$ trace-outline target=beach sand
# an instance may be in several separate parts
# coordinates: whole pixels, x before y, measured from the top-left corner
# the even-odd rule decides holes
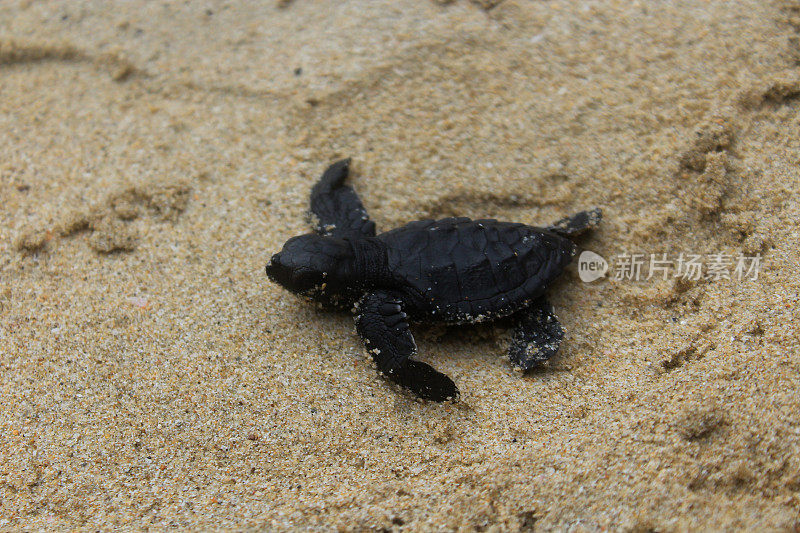
[[[800,2],[779,0],[506,1],[193,2],[9,1],[0,10],[0,530],[212,529],[217,530],[541,530],[578,531],[799,530],[800,522],[800,350],[798,338],[800,181]],[[421,358],[454,378],[462,393],[459,403],[422,403],[378,377],[348,316],[321,312],[268,281],[263,264],[291,236],[304,232],[309,189],[328,163],[346,155],[354,158],[353,183],[380,230],[420,218],[459,215],[545,224],[595,204],[605,211],[601,227],[580,244],[610,260],[624,253],[762,255],[758,279],[613,279],[582,283],[574,266],[548,292],[567,333],[559,355],[545,368],[523,376],[504,357],[507,332],[498,328],[453,329],[414,328]]]

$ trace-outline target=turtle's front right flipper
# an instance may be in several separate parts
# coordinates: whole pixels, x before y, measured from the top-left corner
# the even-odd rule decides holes
[[[344,184],[349,172],[350,158],[335,162],[329,166],[317,183],[312,189],[310,199],[310,214],[317,218],[312,223],[318,233],[325,236],[362,238],[375,236],[376,231],[374,222],[371,221],[359,197],[352,187]]]
[[[422,399],[438,402],[457,399],[459,395],[458,388],[448,376],[438,371],[428,364],[417,360],[409,359],[405,365],[386,375],[390,379],[399,385],[410,390]]]
[[[357,314],[355,319],[357,331],[364,341],[380,372],[399,385],[410,390],[420,398],[438,402],[458,398],[458,389],[451,379],[426,363],[410,359],[416,352],[416,346],[408,324],[406,315],[402,310],[402,300],[384,290],[366,294],[358,304]]]

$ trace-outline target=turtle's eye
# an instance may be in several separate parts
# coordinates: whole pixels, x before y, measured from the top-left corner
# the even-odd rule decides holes
[[[301,285],[307,283],[311,280],[312,276],[310,271],[305,270],[301,270],[300,269],[292,271],[292,281],[297,284]]]
[[[320,275],[316,272],[304,268],[302,269],[297,269],[292,272],[292,284],[295,291],[305,292],[314,288],[322,282]]]

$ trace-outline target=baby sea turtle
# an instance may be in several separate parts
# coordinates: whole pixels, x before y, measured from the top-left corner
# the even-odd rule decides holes
[[[316,232],[290,238],[279,253],[273,255],[265,270],[270,279],[292,292],[333,309],[353,310],[357,331],[382,374],[424,399],[439,401],[457,397],[459,391],[452,380],[429,365],[414,358],[417,350],[408,322],[442,322],[448,324],[472,324],[513,315],[516,324],[508,354],[512,364],[525,372],[556,354],[564,333],[551,306],[542,293],[572,259],[577,247],[570,239],[599,224],[601,209],[584,211],[543,228],[493,220],[471,220],[463,217],[416,221],[378,235],[354,189],[344,183],[348,175],[350,158],[331,164],[311,191],[310,206]]]

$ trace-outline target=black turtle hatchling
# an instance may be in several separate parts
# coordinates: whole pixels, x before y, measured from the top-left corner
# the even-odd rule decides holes
[[[577,248],[570,239],[597,225],[601,219],[600,208],[584,211],[543,228],[489,219],[475,221],[463,217],[416,221],[378,235],[354,189],[344,183],[348,175],[350,158],[332,164],[311,191],[310,206],[315,232],[290,238],[278,254],[273,255],[265,269],[269,278],[290,291],[334,309],[353,311],[357,330],[382,375],[426,400],[441,401],[457,397],[459,391],[451,379],[415,357],[417,350],[409,322],[472,324],[512,316],[516,324],[509,350],[510,363],[525,372],[556,354],[564,333],[550,304],[545,300],[544,291],[571,260]]]

